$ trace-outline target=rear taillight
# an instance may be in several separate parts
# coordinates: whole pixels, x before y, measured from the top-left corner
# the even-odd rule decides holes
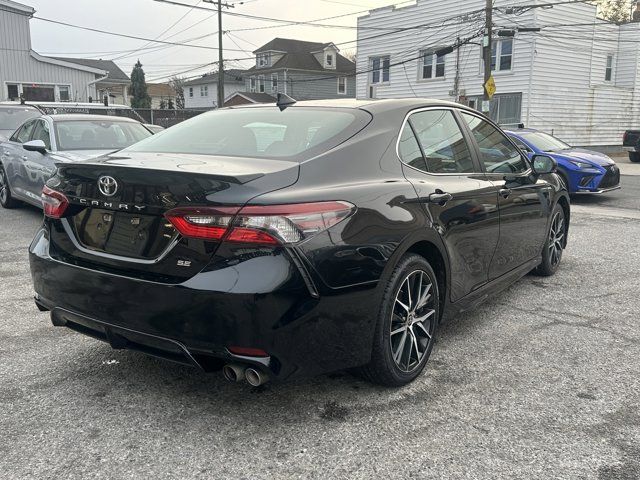
[[[170,221],[180,234],[186,237],[217,241],[222,239],[235,215],[238,211],[240,207],[233,207],[229,208],[225,207],[219,208],[201,207],[203,208],[177,208],[166,213],[165,217]]]
[[[42,191],[41,197],[43,205],[44,214],[48,217],[57,219],[62,218],[69,204],[67,197],[62,193],[51,188],[45,185]]]
[[[296,204],[259,206],[246,206],[238,212],[238,208],[213,209],[205,208],[198,209],[184,208],[169,211],[165,216],[183,236],[213,240],[224,240],[228,242],[270,245],[297,243],[335,225],[349,216],[355,211],[355,206],[346,202],[333,201]]]

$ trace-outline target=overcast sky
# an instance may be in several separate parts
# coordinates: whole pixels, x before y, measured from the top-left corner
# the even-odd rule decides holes
[[[147,38],[179,42],[217,31],[217,17],[211,12],[171,5],[151,0],[18,0],[35,8],[36,16],[88,27]],[[143,64],[148,81],[174,73],[178,73],[217,59],[217,51],[179,46],[169,47],[159,44],[148,45],[145,41],[112,36],[49,23],[33,18],[31,22],[32,46],[38,53],[49,55],[112,59],[128,74],[138,57]],[[259,29],[276,23],[223,15],[223,31],[231,30],[231,35],[225,35],[224,46],[229,49],[225,54],[225,58],[233,59],[251,56],[251,51],[275,37],[293,38],[323,42],[344,42],[356,39],[356,29],[302,26],[281,26],[265,29]],[[235,0],[228,0],[236,5],[231,11],[287,20],[310,20],[351,13],[402,2],[397,0],[245,0],[244,5]],[[321,22],[325,24],[355,26],[358,14]],[[217,47],[217,34],[192,42],[196,44]],[[187,4],[216,8],[200,0],[171,0]],[[206,67],[190,72],[185,72],[183,76],[195,76],[213,67]],[[250,66],[251,62],[230,62],[226,67]],[[342,51],[355,51],[355,43],[340,46]],[[187,15],[168,31],[163,33],[185,14]],[[203,19],[201,24],[190,27]],[[148,48],[135,52],[130,50]]]

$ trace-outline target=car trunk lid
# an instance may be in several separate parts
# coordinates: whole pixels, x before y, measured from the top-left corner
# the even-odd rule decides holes
[[[249,158],[170,154],[133,153],[127,155],[115,154],[93,160],[59,164],[57,174],[47,185],[63,193],[69,200],[69,209],[64,218],[57,220],[51,236],[55,247],[62,260],[93,267],[116,270],[121,273],[166,281],[182,281],[204,268],[215,252],[219,242],[207,239],[183,238],[164,215],[171,210],[189,208],[216,208],[233,212],[255,196],[291,185],[297,181],[299,166],[295,162]]]

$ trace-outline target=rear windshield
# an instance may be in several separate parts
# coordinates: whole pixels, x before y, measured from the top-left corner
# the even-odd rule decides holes
[[[276,107],[260,107],[212,111],[202,114],[145,140],[125,150],[134,152],[176,153],[289,159],[300,160],[336,146],[345,141],[367,125],[371,118],[370,114],[361,110],[346,108],[292,107],[281,111]]]
[[[58,149],[63,151],[74,150],[119,150],[129,146],[152,135],[142,124],[133,122],[102,120],[74,120],[70,121],[59,121],[54,123],[55,132],[58,143]]]
[[[30,119],[40,116],[40,113],[35,108],[13,107],[0,107],[0,130],[16,130],[21,124]]]

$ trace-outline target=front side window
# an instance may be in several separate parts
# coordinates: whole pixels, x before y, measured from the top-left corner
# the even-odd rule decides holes
[[[42,140],[45,145],[47,150],[51,150],[51,142],[50,138],[49,127],[46,121],[42,120],[37,120],[33,131],[32,140]]]
[[[335,147],[365,127],[372,117],[362,110],[352,109],[310,107],[297,107],[293,106],[281,111],[275,107],[243,108],[225,111],[221,110],[208,112],[181,123],[167,130],[161,135],[150,137],[139,143],[130,147],[127,151],[208,155],[269,158],[282,158],[297,161]]]
[[[612,81],[613,77],[614,55],[612,54],[608,54],[610,55],[607,55],[606,63],[605,76],[605,81],[610,82]]]
[[[512,70],[513,56],[513,44],[514,40],[510,38],[495,41],[492,43],[491,62],[491,69],[493,72],[508,71]]]
[[[64,151],[75,150],[118,150],[129,146],[152,135],[141,123],[130,122],[99,120],[71,120],[69,121],[59,121],[54,123],[54,130],[57,138],[58,150]]]
[[[374,84],[380,83],[389,82],[390,78],[390,56],[381,56],[379,57],[371,57],[370,61],[371,69],[371,83]]]
[[[527,163],[519,151],[509,140],[505,135],[492,125],[479,117],[465,113],[461,114],[470,129],[478,145],[480,153],[480,159],[486,171],[490,173],[521,173],[526,172],[529,168]]]
[[[445,74],[445,55],[436,55],[431,51],[422,51],[421,56],[422,64],[421,79],[444,78]]]
[[[343,95],[347,94],[347,78],[345,77],[338,77],[337,82],[337,93]]]
[[[29,141],[32,133],[35,126],[35,119],[24,124],[18,132],[16,132],[15,141],[19,143],[25,143]]]
[[[424,157],[424,168],[428,173],[449,174],[471,173],[475,170],[471,154],[462,132],[451,111],[447,110],[428,110],[412,114],[408,120],[408,124],[414,132]],[[401,139],[401,144],[405,143],[407,151],[412,150],[410,138]],[[414,159],[412,166],[418,165],[418,160]]]

